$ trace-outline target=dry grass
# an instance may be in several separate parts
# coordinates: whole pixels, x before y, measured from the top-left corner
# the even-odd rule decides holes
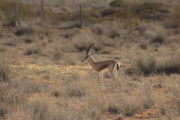
[[[10,19],[12,20],[13,19],[15,15],[15,11],[16,1],[12,0],[2,0],[1,2],[0,9],[2,12],[1,18],[6,19],[4,20]],[[35,7],[21,3],[20,5],[21,9],[19,11],[19,16],[17,17],[22,18],[29,18],[31,16],[35,16],[35,14],[36,14],[34,10],[37,10],[33,8]]]
[[[161,2],[145,2],[143,3],[131,3],[131,18],[135,21],[139,20],[156,21],[167,19],[169,15],[172,16],[171,24],[172,23],[176,23],[174,24],[178,25],[179,14],[178,12],[179,8],[178,5],[170,14],[170,11],[169,6],[166,5]],[[112,20],[117,19],[121,19],[125,22],[127,18],[127,16],[128,10],[126,5],[124,6],[126,7],[121,7],[121,6],[117,8],[110,7],[101,9],[84,9],[84,17],[85,23],[89,24],[90,23],[98,23],[102,21]],[[80,18],[79,11],[75,10],[70,12],[66,12],[58,14],[53,9],[47,8],[46,8],[44,12],[44,16],[43,21],[55,24],[59,24],[60,21],[74,21],[79,22]],[[41,17],[40,15],[40,11],[37,6],[26,4],[24,2],[20,3],[20,7],[18,13],[18,18],[20,21],[37,20]],[[16,1],[8,0],[3,0],[0,9],[2,13],[0,17],[1,19],[10,20],[14,19],[15,2]],[[122,4],[126,4],[123,0]],[[75,26],[79,28],[79,24]]]
[[[113,120],[128,119],[175,120],[179,120],[180,116],[180,106],[179,99],[180,86],[179,40],[178,27],[165,27],[165,22],[178,18],[174,17],[168,18],[164,21],[167,16],[178,16],[178,10],[174,6],[168,7],[169,5],[162,3],[143,2],[137,3],[131,3],[132,7],[132,29],[131,34],[128,34],[127,27],[127,7],[109,7],[108,3],[94,4],[84,8],[84,13],[85,25],[83,29],[79,29],[79,11],[74,2],[70,4],[69,1],[64,1],[63,7],[57,3],[50,1],[55,5],[51,5],[52,9],[48,9],[49,1],[45,8],[46,16],[41,23],[38,11],[31,3],[21,2],[20,14],[19,18],[22,19],[22,26],[16,30],[10,27],[0,26],[0,52],[8,56],[8,60],[4,60],[5,56],[1,56],[0,63],[0,119],[7,120],[60,120]],[[99,80],[103,85],[98,85],[97,74],[86,63],[82,62],[85,56],[85,50],[91,43],[94,47],[91,52],[95,52],[94,58],[97,61],[112,59],[122,63],[125,67],[120,68],[118,81],[113,81],[109,74],[104,73],[104,78]],[[10,0],[7,1],[3,0],[0,6],[0,20],[10,19],[8,16],[12,17],[10,7],[8,1],[15,2]],[[29,14],[31,19],[29,23],[27,19],[29,17],[23,14]],[[0,21],[0,23],[4,24],[4,21]],[[18,31],[18,34],[13,34]],[[29,7],[23,8],[27,5]],[[85,6],[90,4],[86,3]],[[14,74],[11,74],[12,70]]]
[[[144,3],[131,3],[131,18],[135,20],[132,21],[143,20],[148,20],[152,21],[157,20],[163,20],[168,17],[169,13],[169,9],[166,8],[168,8],[165,4],[158,2],[146,2]],[[119,7],[111,7],[100,9],[84,9],[84,19],[86,22],[87,23],[98,23],[104,21],[118,19],[124,20],[123,21],[124,23],[126,19],[127,21],[128,13],[127,3],[123,0],[122,1],[122,3],[120,2],[122,5],[116,5]],[[80,18],[79,11],[74,11],[72,12],[66,13],[62,13],[60,17],[61,20],[66,21],[79,21]],[[117,3],[114,4],[118,4],[119,2]],[[116,0],[118,1],[120,0]],[[113,3],[115,2],[111,2]]]
[[[130,77],[124,75],[120,77],[120,80],[123,80],[123,88],[121,89],[118,87],[114,89],[113,84],[119,85],[119,81],[112,81],[104,79],[103,82],[105,81],[104,88],[102,88],[91,78],[86,75],[83,77],[74,78],[74,74],[68,72],[68,76],[72,77],[75,80],[68,80],[68,77],[64,80],[59,80],[59,78],[62,74],[54,78],[49,81],[49,76],[46,81],[46,79],[40,77],[36,78],[33,71],[36,71],[36,73],[40,73],[40,71],[44,71],[44,69],[35,70],[35,67],[30,68],[32,69],[26,71],[22,70],[22,71],[25,76],[20,78],[16,76],[16,80],[12,81],[9,87],[1,87],[6,94],[7,91],[10,95],[5,94],[1,94],[4,102],[3,104],[7,103],[16,103],[16,106],[20,107],[19,112],[13,113],[8,109],[8,119],[12,118],[21,119],[18,115],[19,113],[22,117],[28,115],[28,120],[40,119],[44,120],[65,119],[70,119],[77,120],[75,119],[85,120],[83,119],[95,120],[93,119],[99,120],[103,118],[105,113],[109,113],[113,115],[120,115],[124,117],[132,117],[148,109],[152,109],[156,108],[160,110],[160,113],[155,113],[156,118],[163,117],[169,117],[174,118],[178,117],[179,110],[178,105],[179,105],[178,98],[174,95],[179,92],[178,81],[179,83],[178,76],[173,78],[175,78],[174,82],[170,82],[170,79],[165,76],[168,81],[164,81],[161,85],[164,89],[168,91],[166,94],[153,92],[155,90],[150,88],[157,84],[156,80],[164,76],[159,76],[159,78],[153,77],[148,80],[143,84],[144,77],[139,78],[141,82],[135,81]],[[161,104],[163,96],[163,102],[169,101],[169,104]],[[52,71],[50,76],[56,76]],[[176,112],[172,112],[168,110],[169,108]],[[63,73],[63,68],[59,71]],[[47,72],[53,68],[49,68]],[[44,76],[41,72],[40,76]],[[14,95],[13,91],[17,91]],[[23,96],[27,99],[22,99]],[[13,106],[9,105],[10,109]],[[6,108],[2,110],[7,111]],[[165,97],[167,95],[170,97]],[[16,98],[14,102],[14,97]],[[18,105],[16,100],[18,100]],[[7,114],[7,112],[4,113]]]
[[[28,4],[25,3],[20,1],[19,4],[18,13],[17,11],[17,16],[18,22],[22,23],[20,22],[24,21],[29,22],[36,21],[42,18],[41,22],[43,22],[43,21],[55,24],[57,23],[59,19],[58,18],[58,14],[55,13],[52,9],[48,8],[45,9],[43,13],[43,18],[40,16],[42,16],[41,14],[41,10],[40,12],[39,6]],[[9,21],[11,22],[6,22],[5,26],[6,25],[7,26],[11,24],[15,17],[16,1],[14,0],[3,0],[1,1],[0,10],[1,12],[0,19],[4,21]]]

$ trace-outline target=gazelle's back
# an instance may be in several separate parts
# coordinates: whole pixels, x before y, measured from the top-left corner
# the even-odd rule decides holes
[[[117,61],[112,60],[108,60],[106,61],[96,62],[94,63],[96,66],[95,70],[98,71],[100,71],[106,68],[108,68],[108,66],[112,65],[113,67],[116,62]]]

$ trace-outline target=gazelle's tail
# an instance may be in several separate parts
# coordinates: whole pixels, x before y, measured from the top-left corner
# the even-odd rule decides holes
[[[117,63],[117,71],[120,69],[121,63],[117,62],[116,65]]]

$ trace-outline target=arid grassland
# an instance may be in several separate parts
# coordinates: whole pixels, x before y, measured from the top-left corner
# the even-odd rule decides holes
[[[76,0],[44,0],[44,4],[42,8],[41,0],[19,0],[18,6],[15,0],[0,0],[0,120],[180,120],[180,0],[151,0]],[[104,77],[100,79],[100,85],[98,82],[98,74],[84,61],[86,50],[90,44],[94,47],[90,51],[96,54],[92,55],[96,61],[100,61],[113,59],[123,64],[118,73],[119,79],[114,81],[109,73],[104,74]],[[79,25],[81,20],[79,6],[82,2],[83,26]]]

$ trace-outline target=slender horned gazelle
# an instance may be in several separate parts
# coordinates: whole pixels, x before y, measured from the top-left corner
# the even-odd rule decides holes
[[[111,74],[113,79],[115,80],[115,78],[116,80],[115,75],[117,75],[117,71],[119,70],[121,64],[120,63],[115,61],[116,60],[109,60],[97,62],[95,62],[92,56],[93,55],[89,53],[90,49],[91,49],[92,45],[90,45],[87,50],[86,53],[86,60],[94,70],[98,72],[98,83],[100,78],[100,74],[101,74],[103,78],[103,72],[104,70],[108,70]]]

